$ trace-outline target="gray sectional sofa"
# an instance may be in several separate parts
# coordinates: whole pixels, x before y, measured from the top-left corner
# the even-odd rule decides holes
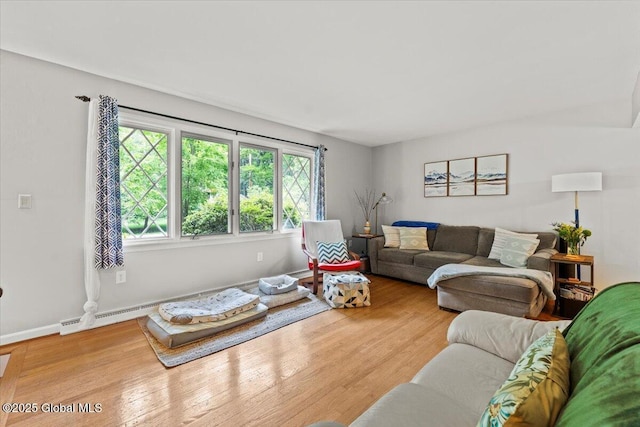
[[[385,247],[385,237],[373,238],[369,243],[369,254],[372,273],[406,280],[426,285],[427,280],[438,267],[451,263],[478,266],[512,268],[502,265],[499,260],[489,259],[494,237],[494,229],[475,226],[456,226],[441,224],[427,230],[427,240],[430,251],[411,250]],[[461,312],[472,309],[490,311],[517,316],[536,317],[546,305],[547,298],[538,284],[531,279],[519,277],[480,275],[451,278],[437,284],[438,305],[442,308]],[[527,261],[527,268],[544,271],[550,271],[550,257],[557,252],[558,235],[550,230],[543,232],[525,232],[537,235],[540,242],[536,251]]]

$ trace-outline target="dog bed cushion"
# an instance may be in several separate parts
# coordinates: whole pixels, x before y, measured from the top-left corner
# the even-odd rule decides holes
[[[213,295],[196,299],[160,304],[159,309],[160,316],[167,321],[178,324],[190,324],[206,322],[219,321],[231,317],[248,310],[255,308],[259,302],[259,297],[236,288],[229,288]]]
[[[266,316],[268,309],[264,304],[259,304],[252,309],[243,312],[237,315],[220,321],[183,325],[177,325],[169,322],[162,318],[159,313],[153,313],[148,316],[147,323],[147,327],[149,331],[160,343],[169,348],[175,348],[212,335]]]
[[[269,308],[272,308],[291,303],[307,297],[310,293],[309,289],[298,285],[295,290],[283,294],[269,295],[264,293],[258,288],[254,288],[247,291],[248,292],[259,296],[260,302]]]
[[[280,294],[292,291],[297,289],[298,283],[298,279],[287,275],[280,275],[273,277],[265,278],[261,278],[258,284],[261,291],[265,294],[273,295]]]

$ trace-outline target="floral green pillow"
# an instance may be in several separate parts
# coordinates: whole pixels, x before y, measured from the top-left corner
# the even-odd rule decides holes
[[[567,344],[559,330],[554,329],[534,342],[523,354],[514,367],[509,377],[493,396],[478,423],[478,427],[493,427],[522,425],[553,426],[560,412],[568,399],[569,385],[569,371],[570,365]]]

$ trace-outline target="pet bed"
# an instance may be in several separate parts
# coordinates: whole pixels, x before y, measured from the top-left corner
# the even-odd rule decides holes
[[[192,324],[204,322],[220,321],[256,307],[259,302],[259,297],[236,288],[229,288],[213,295],[196,299],[160,304],[158,312],[164,320],[177,324]]]
[[[298,279],[287,275],[281,275],[267,278],[261,278],[259,281],[259,289],[265,294],[271,295],[287,293],[296,290],[298,283]]]
[[[295,290],[283,294],[269,295],[264,293],[258,288],[254,288],[247,291],[248,292],[259,296],[260,303],[265,305],[269,308],[273,308],[300,300],[307,297],[310,293],[309,289],[302,286],[297,286]]]
[[[162,318],[159,313],[153,313],[148,316],[146,327],[149,331],[160,343],[169,348],[173,348],[187,344],[202,338],[208,337],[234,327],[266,316],[268,309],[264,304],[259,304],[254,308],[236,315],[219,321],[184,325],[179,325],[171,323]]]

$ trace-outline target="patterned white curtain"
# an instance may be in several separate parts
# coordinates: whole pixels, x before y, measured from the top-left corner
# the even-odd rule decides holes
[[[315,219],[320,221],[325,219],[325,208],[326,210],[325,201],[325,149],[324,145],[321,145],[316,148],[314,166],[314,181],[315,185],[314,192],[314,199]]]
[[[87,300],[83,307],[85,312],[80,321],[80,329],[90,328],[95,321],[100,293],[100,280],[98,270],[124,265],[121,231],[121,222],[118,117],[118,108],[116,99],[101,95],[98,100],[91,100],[89,108],[85,185],[84,278]]]

